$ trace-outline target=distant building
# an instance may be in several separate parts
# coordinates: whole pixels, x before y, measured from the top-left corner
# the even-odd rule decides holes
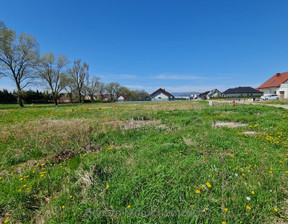
[[[284,72],[286,73],[278,73],[273,76],[265,82],[260,86],[257,89],[263,92],[265,94],[263,95],[274,94],[279,95],[280,99],[288,99],[288,72]]]
[[[154,92],[150,95],[152,101],[165,101],[176,98],[170,93],[165,90],[165,89],[160,88]]]
[[[67,96],[69,95],[68,94],[62,93],[59,94],[59,99],[57,99],[57,102],[60,103],[70,103],[71,102],[71,98]]]
[[[124,101],[128,98],[124,95],[122,95],[118,97],[117,101]]]
[[[263,93],[260,91],[251,87],[238,87],[234,88],[230,88],[222,93],[222,96],[228,98],[254,98],[261,97]]]

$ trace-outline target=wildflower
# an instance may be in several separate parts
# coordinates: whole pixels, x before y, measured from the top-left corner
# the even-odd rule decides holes
[[[9,217],[7,217],[4,222],[4,223],[8,223],[9,221]]]
[[[106,188],[108,189],[110,187],[107,183]]]
[[[25,185],[27,184],[23,185],[24,189],[27,185]]]
[[[132,205],[128,205],[127,208],[130,208],[131,206]]]
[[[62,208],[63,210],[65,207],[65,205],[63,205]]]
[[[288,171],[285,172],[288,174]]]
[[[0,177],[0,180],[2,180],[2,177]]]
[[[24,179],[22,178],[18,179],[21,181]]]
[[[226,222],[224,221],[222,221],[222,224],[226,224]]]
[[[228,208],[225,208],[224,211],[227,212],[228,210]]]
[[[251,207],[247,205],[246,208],[249,210],[251,210]]]
[[[208,181],[206,184],[208,188],[211,188],[212,187],[210,183]]]
[[[29,188],[25,189],[28,191],[31,189]]]
[[[182,154],[183,153],[179,153],[180,157]]]
[[[238,177],[238,175],[239,174],[235,173],[235,176]]]
[[[246,198],[249,202],[251,199],[250,197],[246,197]]]
[[[70,195],[70,199],[71,198],[74,196]]]
[[[276,208],[273,209],[275,210],[273,211],[278,212],[278,209]]]
[[[19,189],[18,192],[21,192],[21,189]]]
[[[270,170],[269,173],[272,174],[274,172]]]
[[[198,194],[200,194],[200,190],[198,190],[194,191]]]
[[[245,176],[244,172],[243,174],[242,172],[242,176]]]
[[[250,191],[252,192],[250,193],[254,195],[256,193],[254,191]]]

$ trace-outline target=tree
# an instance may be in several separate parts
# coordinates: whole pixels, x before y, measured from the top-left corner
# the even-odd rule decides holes
[[[99,87],[98,91],[101,99],[103,100],[105,92],[106,92],[106,86],[104,82],[99,82],[99,86],[97,87]]]
[[[65,73],[62,77],[62,79],[65,84],[65,89],[67,92],[69,96],[71,104],[73,101],[73,92],[75,92],[75,84],[72,78],[66,74]]]
[[[61,54],[58,56],[56,56],[51,52],[42,55],[36,68],[38,73],[39,78],[43,80],[48,86],[50,88],[53,99],[55,105],[58,105],[57,99],[61,90],[65,89],[65,82],[63,70],[68,63],[68,59],[67,59],[66,55]]]
[[[95,76],[93,77],[91,78],[93,79],[88,79],[87,82],[86,87],[87,93],[89,96],[91,100],[92,103],[94,101],[94,97],[99,91],[99,87],[100,81],[99,83],[100,78]]]
[[[17,101],[21,107],[25,106],[23,105],[21,93],[24,88],[31,83],[32,78],[34,78],[32,71],[39,57],[38,48],[38,44],[35,38],[28,34],[21,33],[18,37],[15,31],[2,26],[0,30],[0,67],[2,76],[8,77],[14,81],[16,85],[17,91]]]
[[[107,84],[106,85],[106,89],[108,93],[110,96],[110,100],[114,100],[118,98],[120,96],[120,92],[119,91],[120,85],[119,83],[111,82]]]
[[[69,77],[72,79],[74,84],[75,84],[75,88],[77,92],[79,101],[80,104],[82,100],[82,92],[85,85],[85,82],[88,78],[89,80],[89,67],[87,63],[85,61],[82,66],[81,64],[81,60],[79,58],[78,60],[74,60],[74,64],[72,68],[68,70]]]

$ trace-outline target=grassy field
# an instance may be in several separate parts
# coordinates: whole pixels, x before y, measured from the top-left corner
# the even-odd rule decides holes
[[[173,223],[287,223],[288,210],[288,111],[284,109],[255,105],[238,105],[234,108],[227,104],[215,104],[210,108],[207,102],[149,102],[54,106],[48,105],[34,106],[28,105],[23,109],[13,106],[0,106],[0,223]],[[247,126],[231,128],[216,126],[219,121],[247,124]]]

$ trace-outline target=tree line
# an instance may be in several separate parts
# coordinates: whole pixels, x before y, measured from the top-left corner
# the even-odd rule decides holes
[[[31,84],[44,86],[48,89],[54,103],[57,105],[59,96],[61,91],[66,91],[72,100],[72,96],[76,96],[78,102],[82,102],[85,96],[89,96],[92,102],[96,96],[101,99],[108,99],[112,101],[116,100],[120,95],[124,95],[128,99],[143,99],[149,95],[147,92],[134,90],[134,91],[122,86],[118,83],[114,82],[107,83],[101,82],[99,77],[90,77],[88,64],[80,59],[74,60],[71,67],[67,56],[63,54],[56,55],[52,52],[48,52],[40,55],[39,50],[39,45],[36,39],[29,34],[22,33],[18,34],[13,30],[7,27],[4,23],[0,21],[0,77],[6,77],[11,79],[15,83],[16,89],[15,94],[17,102],[22,108],[24,106],[25,88]]]

